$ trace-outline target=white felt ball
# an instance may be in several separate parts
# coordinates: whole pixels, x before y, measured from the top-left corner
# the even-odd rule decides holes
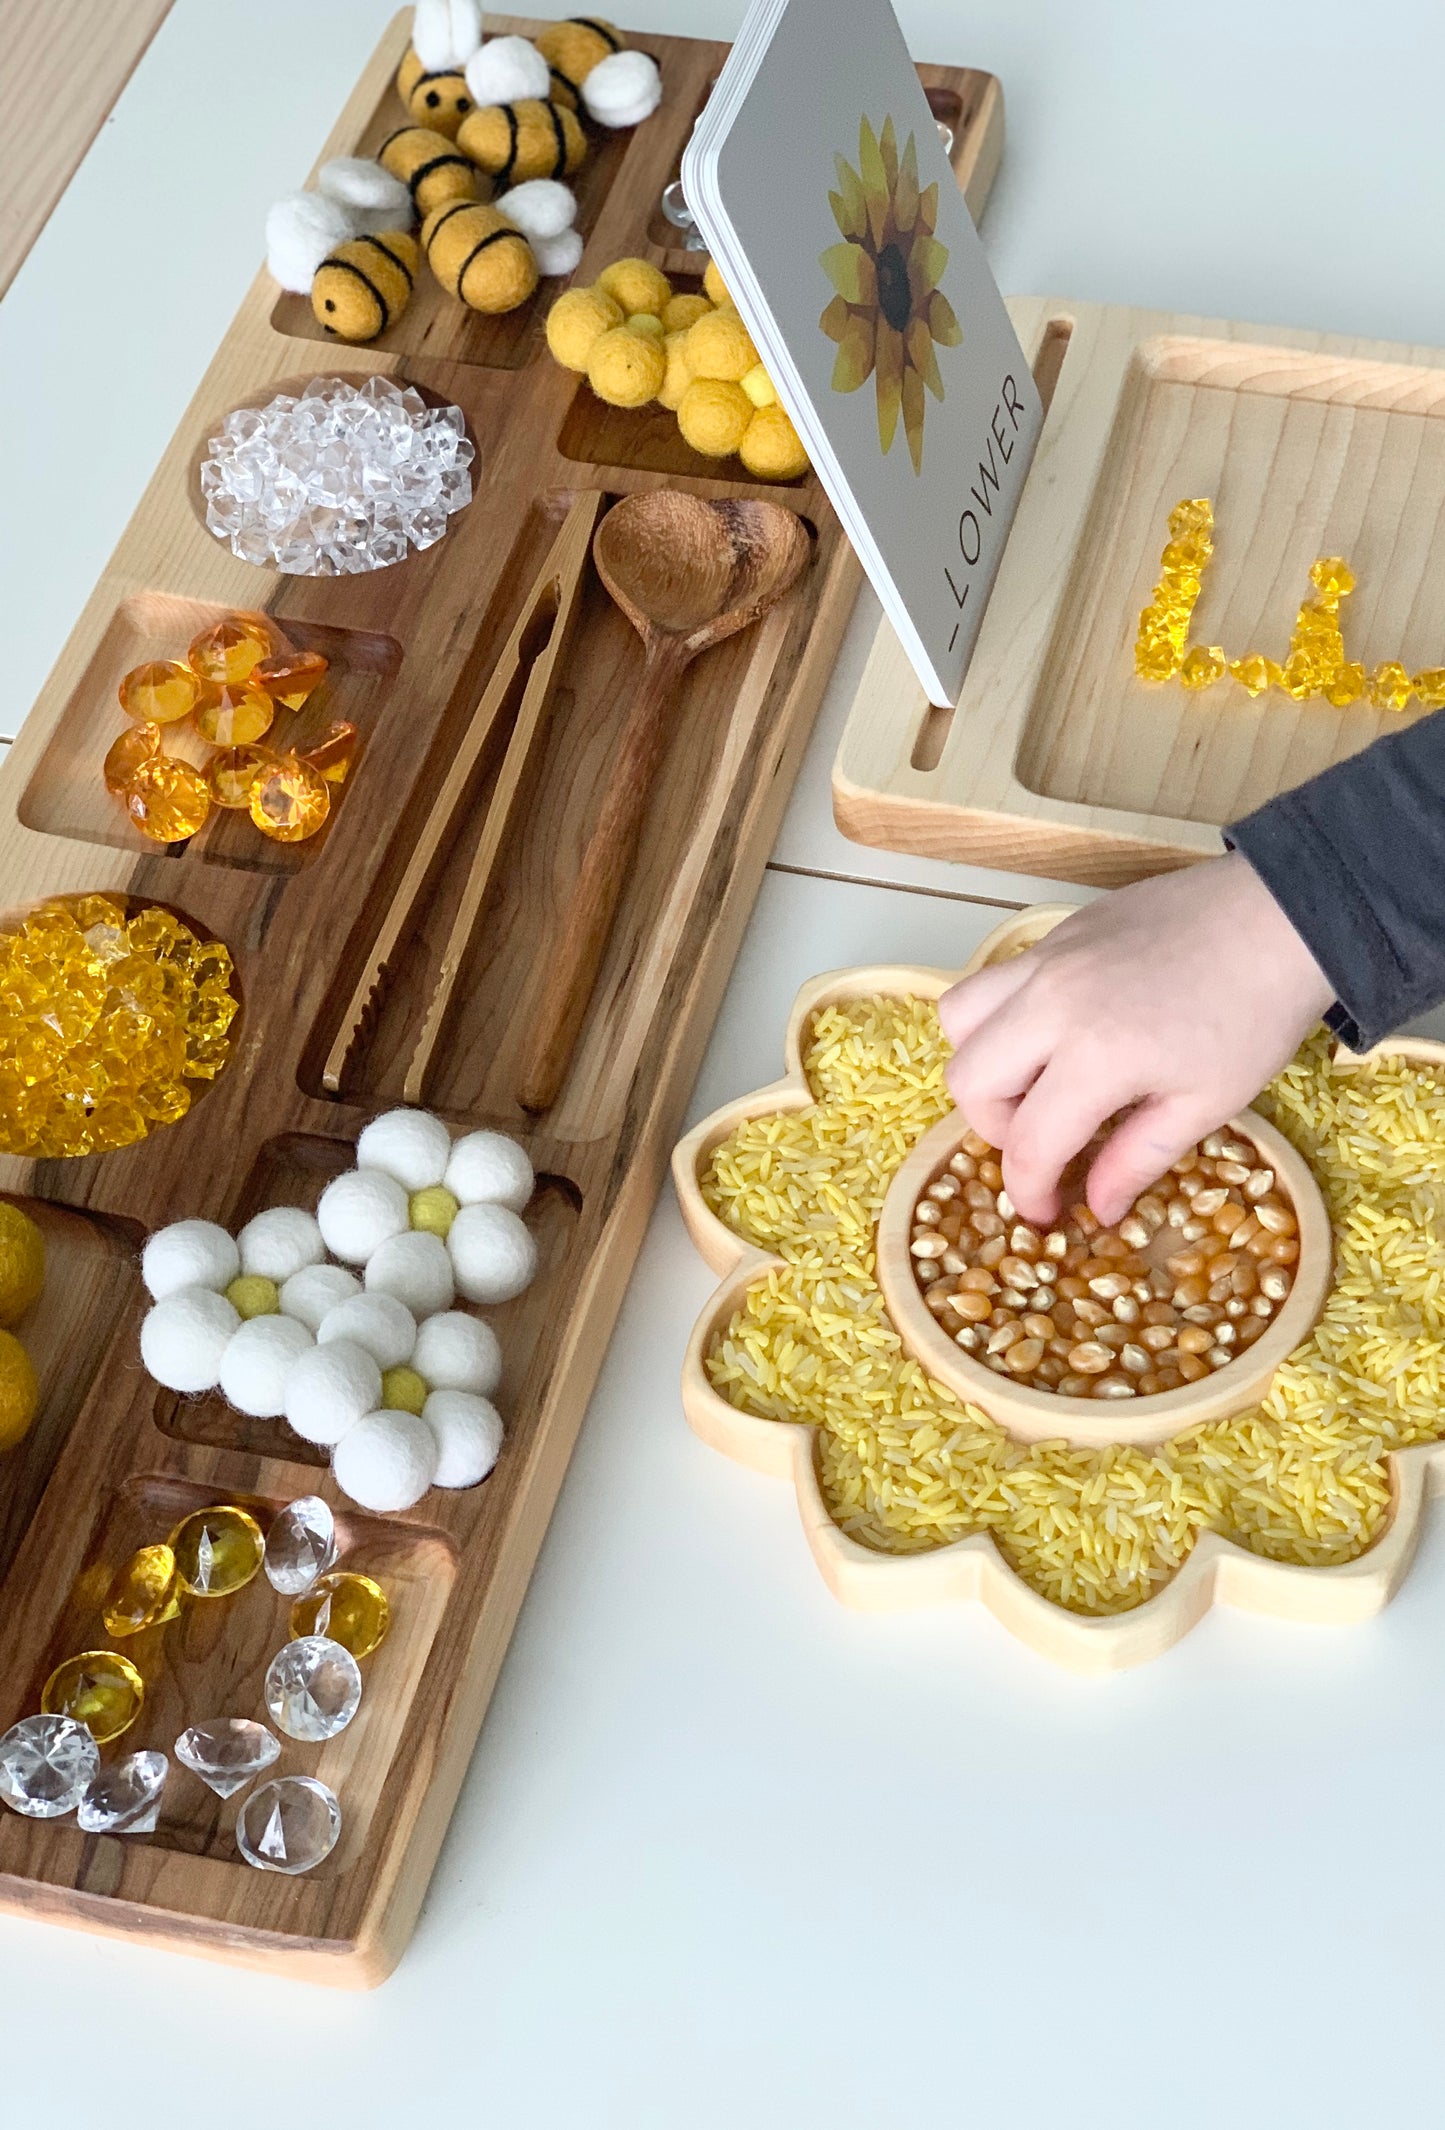
[[[365,1414],[376,1409],[381,1399],[381,1371],[371,1353],[354,1341],[338,1339],[302,1354],[289,1371],[285,1388],[285,1416],[292,1429],[306,1441],[329,1446],[334,1445]]]
[[[610,54],[587,73],[581,85],[581,96],[589,114],[599,123],[615,128],[632,127],[656,111],[662,96],[661,76],[655,60],[645,53],[631,48]]]
[[[312,1335],[305,1325],[289,1317],[269,1313],[243,1322],[227,1345],[220,1362],[219,1387],[226,1398],[236,1409],[253,1417],[277,1417],[285,1411],[287,1379],[300,1358],[314,1347]]]
[[[408,1509],[429,1489],[440,1457],[437,1434],[424,1418],[405,1411],[383,1409],[371,1412],[354,1424],[335,1447],[331,1469],[339,1487],[357,1504],[378,1514]]]
[[[359,157],[336,157],[322,166],[316,179],[321,194],[345,207],[368,215],[383,214],[388,218],[383,227],[402,228],[408,227],[414,213],[409,188],[374,159]]]
[[[535,1180],[532,1164],[525,1150],[515,1141],[500,1132],[482,1130],[468,1135],[455,1142],[445,1173],[446,1186],[463,1206],[485,1201],[500,1204],[519,1214],[531,1198]]]
[[[411,1364],[431,1389],[463,1391],[490,1398],[500,1385],[502,1369],[501,1346],[490,1324],[457,1310],[435,1314],[419,1326]]]
[[[327,1313],[339,1303],[362,1292],[362,1282],[344,1267],[330,1264],[309,1265],[293,1274],[280,1285],[279,1304],[282,1313],[304,1323],[315,1335]]]
[[[399,1181],[378,1169],[347,1170],[326,1187],[316,1211],[322,1237],[332,1254],[346,1263],[364,1264],[379,1245],[390,1237],[407,1231],[409,1224],[409,1192]]]
[[[154,1233],[144,1247],[141,1264],[144,1285],[157,1302],[180,1288],[194,1286],[223,1292],[240,1271],[240,1255],[235,1241],[223,1227],[205,1220],[193,1219],[172,1224]]]
[[[141,1358],[148,1373],[165,1387],[187,1394],[198,1394],[216,1387],[224,1353],[242,1323],[238,1313],[224,1295],[196,1285],[175,1290],[156,1303],[143,1320],[140,1337]]]
[[[404,1304],[391,1295],[363,1293],[339,1303],[323,1317],[316,1334],[318,1342],[323,1345],[339,1339],[355,1342],[371,1354],[382,1371],[408,1362],[415,1347],[417,1332],[416,1322]]]
[[[531,237],[529,241],[541,276],[547,278],[572,274],[581,261],[584,246],[581,234],[573,228],[551,238]]]
[[[442,1183],[452,1149],[451,1135],[442,1120],[419,1109],[396,1109],[376,1118],[364,1128],[357,1141],[356,1160],[358,1169],[381,1172],[395,1179],[410,1193]]]
[[[571,228],[577,213],[577,199],[568,186],[554,179],[532,179],[507,190],[500,209],[511,222],[531,239],[556,237]]]
[[[367,1292],[391,1295],[403,1302],[417,1320],[449,1308],[455,1297],[455,1280],[446,1245],[437,1235],[425,1232],[409,1232],[385,1241],[367,1262],[364,1275]]]
[[[356,233],[351,211],[336,201],[316,193],[303,192],[289,195],[273,205],[266,218],[265,233],[268,269],[283,289],[307,295],[318,267],[330,251]]]
[[[432,1483],[449,1489],[475,1486],[494,1467],[504,1439],[500,1416],[488,1399],[457,1390],[434,1390],[424,1403],[422,1418],[436,1435],[439,1455]]]
[[[465,68],[467,86],[477,106],[483,107],[526,99],[547,99],[551,83],[549,64],[534,44],[524,37],[513,35],[490,38],[468,61]]]
[[[482,33],[482,16],[480,0],[416,0],[412,29],[412,44],[425,69],[430,72],[446,72],[461,68],[478,49]]]
[[[459,1291],[468,1300],[479,1303],[502,1303],[521,1293],[535,1277],[538,1260],[536,1242],[518,1214],[497,1203],[462,1205],[446,1238]]]
[[[243,1273],[267,1277],[279,1285],[301,1269],[318,1264],[326,1252],[318,1223],[311,1213],[299,1207],[277,1206],[261,1212],[242,1228],[236,1239]]]

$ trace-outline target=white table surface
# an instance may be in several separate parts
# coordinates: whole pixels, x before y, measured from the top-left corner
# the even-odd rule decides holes
[[[731,1466],[686,1431],[675,1387],[687,1329],[711,1288],[668,1196],[658,1208],[411,1952],[381,1993],[356,1999],[0,1920],[0,2123],[105,2121],[108,2130],[201,2120],[207,2093],[250,2120],[506,2124],[518,2130],[760,2130],[942,2123],[1370,2126],[1439,2119],[1445,1949],[1434,1923],[1445,1833],[1435,1802],[1445,1771],[1445,1545],[1432,1525],[1402,1597],[1373,1624],[1311,1631],[1217,1613],[1162,1662],[1106,1683],[1053,1671],[972,1609],[869,1619],[836,1607],[810,1564],[788,1488]],[[1445,25],[1434,6],[1217,0],[1205,10],[1079,0],[905,0],[900,11],[919,56],[992,66],[1007,84],[1011,144],[985,230],[1003,285],[1445,343],[1445,172],[1436,125]],[[390,9],[384,0],[180,0],[0,310],[0,575],[8,621],[0,734],[31,702],[251,276],[268,199],[301,178]],[[788,1001],[817,969],[876,958],[958,962],[997,914],[1035,891],[1015,877],[891,858],[839,839],[826,806],[836,689],[753,921],[693,1102],[694,1114],[775,1075]],[[735,0],[635,0],[632,23],[727,36],[742,13]]]

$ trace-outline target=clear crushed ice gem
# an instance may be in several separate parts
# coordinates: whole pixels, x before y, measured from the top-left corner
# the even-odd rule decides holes
[[[290,1640],[274,1657],[265,1676],[265,1700],[272,1719],[284,1734],[301,1742],[318,1743],[333,1737],[350,1723],[361,1700],[361,1674],[355,1658],[342,1645],[320,1634]]]
[[[58,1818],[74,1809],[99,1769],[99,1751],[87,1726],[68,1716],[44,1714],[26,1717],[0,1737],[0,1798],[20,1815],[36,1818]]]
[[[169,1771],[168,1757],[156,1751],[139,1751],[120,1761],[102,1766],[90,1783],[78,1807],[78,1824],[86,1833],[147,1834],[155,1830],[162,1795]]]
[[[281,1745],[272,1733],[261,1723],[243,1718],[220,1718],[188,1727],[175,1741],[175,1756],[221,1798],[230,1797],[278,1759]]]
[[[334,1847],[341,1830],[341,1810],[333,1792],[314,1777],[286,1776],[263,1784],[246,1800],[236,1824],[237,1845],[246,1861],[257,1869],[295,1875],[310,1870],[323,1861]]]
[[[297,1498],[280,1511],[273,1521],[266,1542],[264,1565],[268,1580],[277,1591],[288,1596],[299,1596],[333,1565],[339,1553],[334,1518],[328,1504],[316,1495]]]
[[[300,399],[282,393],[261,409],[235,409],[210,440],[200,477],[208,527],[242,560],[278,566],[285,574],[335,576],[390,566],[443,537],[449,516],[470,503],[475,452],[459,407],[430,408],[416,390],[373,375],[359,389],[338,378],[311,379]]]

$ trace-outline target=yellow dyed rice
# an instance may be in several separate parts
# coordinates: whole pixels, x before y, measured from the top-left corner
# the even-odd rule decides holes
[[[815,1019],[804,1058],[815,1106],[749,1120],[716,1149],[703,1181],[708,1205],[731,1229],[784,1261],[754,1286],[706,1360],[715,1389],[746,1413],[819,1427],[823,1491],[837,1523],[859,1542],[887,1552],[920,1552],[986,1529],[1020,1576],[1049,1599],[1080,1613],[1120,1612],[1143,1602],[1175,1574],[1201,1530],[1215,1530],[1264,1556],[1314,1566],[1351,1560],[1378,1537],[1389,1507],[1388,1451],[1444,1434],[1445,1089],[1434,1069],[1391,1059],[1364,1071],[1336,1069],[1324,1031],[1309,1040],[1256,1104],[1308,1159],[1332,1213],[1338,1277],[1314,1336],[1279,1370],[1263,1405],[1228,1422],[1195,1427],[1155,1451],[1022,1443],[929,1377],[904,1351],[875,1284],[874,1228],[889,1183],[909,1148],[950,1107],[942,1077],[947,1051],[932,1003],[880,996],[823,1011]]]

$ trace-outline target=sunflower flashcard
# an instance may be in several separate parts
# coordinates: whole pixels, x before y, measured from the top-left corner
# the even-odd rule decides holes
[[[682,175],[688,202],[758,350],[931,701],[942,706],[957,699],[1043,420],[1039,397],[947,156],[947,149],[888,0],[756,0],[685,153]]]

